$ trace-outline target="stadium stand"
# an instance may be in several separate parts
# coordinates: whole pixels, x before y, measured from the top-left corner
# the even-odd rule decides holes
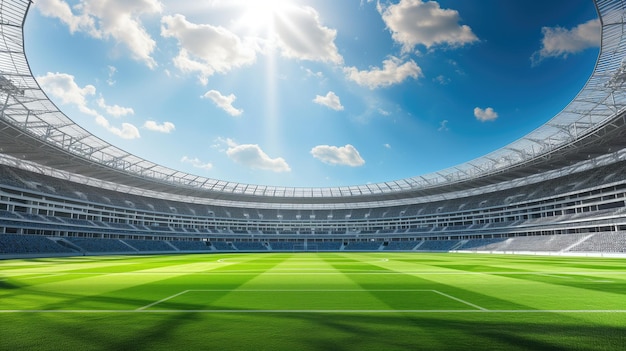
[[[69,253],[75,253],[75,251],[57,244],[56,242],[45,237],[34,235],[1,234],[0,237],[0,253],[5,254],[46,254]]]
[[[131,248],[118,239],[101,239],[91,238],[69,237],[67,240],[81,248],[84,252],[91,253],[123,253],[130,252]]]
[[[626,249],[626,94],[626,24],[626,3],[618,0],[596,0],[602,26],[602,46],[596,67],[584,88],[563,111],[527,136],[476,160],[430,174],[388,182],[345,187],[301,188],[254,186],[196,176],[155,164],[123,151],[88,133],[57,109],[40,88],[29,69],[24,50],[22,25],[32,3],[18,0],[4,3],[0,48],[10,59],[0,61],[0,99],[4,104],[0,120],[0,254],[23,255],[177,252],[290,251],[453,251],[583,253],[621,253]]]
[[[238,242],[233,242],[233,245],[240,251],[267,251],[267,247],[262,242],[254,241],[236,241]]]
[[[174,241],[169,242],[180,251],[197,251],[204,252],[213,250],[212,246],[208,245],[207,242],[201,241],[183,241],[178,240]]]
[[[570,249],[569,251],[576,252],[597,252],[622,253],[626,252],[626,232],[616,232],[614,233],[603,233],[593,234],[591,237]]]
[[[297,242],[287,241],[270,241],[268,246],[269,250],[274,251],[294,251],[297,244]]]
[[[232,251],[236,249],[228,242],[214,241],[216,242],[211,242],[212,246],[216,249],[214,250],[223,251]]]
[[[307,243],[306,248],[307,251],[336,251],[340,250],[342,246],[343,246],[341,241],[322,241],[324,242],[319,242]]]
[[[384,242],[378,241],[350,241],[346,243],[344,247],[344,251],[375,251],[380,249],[383,243]]]
[[[123,241],[130,246],[138,251],[151,252],[167,252],[177,250],[172,246],[167,243],[168,242],[157,240],[150,240],[128,239],[124,239]]]
[[[416,251],[475,250],[498,251],[493,245],[504,240],[492,238],[511,237],[506,250],[516,251],[535,250],[560,251],[569,241],[559,246],[559,240],[549,236],[562,233],[555,237],[564,240],[571,237],[565,234],[626,230],[622,221],[625,212],[626,178],[621,170],[626,162],[622,161],[596,170],[591,170],[526,186],[452,200],[432,203],[426,208],[412,205],[399,207],[391,206],[384,211],[387,218],[380,218],[373,224],[371,219],[352,219],[325,220],[318,223],[307,219],[308,230],[300,229],[302,219],[284,219],[258,220],[249,227],[247,217],[235,218],[228,207],[213,212],[231,212],[228,218],[212,217],[211,229],[206,228],[208,219],[200,216],[181,214],[182,210],[171,212],[170,207],[186,208],[189,213],[207,212],[205,206],[172,202],[155,208],[168,208],[167,212],[139,211],[136,205],[131,209],[111,206],[104,200],[99,203],[84,200],[75,194],[98,194],[100,199],[119,197],[115,192],[78,184],[72,185],[77,191],[64,193],[58,184],[51,193],[51,187],[30,187],[35,181],[30,179],[31,174],[40,182],[45,182],[49,177],[19,169],[3,166],[6,181],[0,186],[3,196],[0,205],[0,221],[3,233],[38,234],[71,238],[92,235],[99,237],[103,235],[124,240],[138,235],[151,241],[164,238],[198,236],[234,242],[235,248],[230,245],[219,250],[255,251],[304,249],[303,242],[323,236],[336,236],[348,243],[343,250],[395,250],[401,239],[425,240]],[[266,246],[258,241],[243,241],[236,238],[247,238],[252,235],[271,236],[278,235],[291,238],[286,246],[276,243]],[[174,247],[162,242],[156,248],[152,242],[147,248],[134,241],[130,245],[141,251],[177,251]],[[158,204],[159,200],[128,194],[129,201],[135,204],[150,202]],[[612,184],[600,184],[597,180],[604,178],[598,174],[611,173]],[[558,187],[554,184],[579,182],[576,192],[570,187]],[[508,204],[484,207],[486,196],[493,203]],[[90,247],[86,252],[102,252],[103,248]],[[371,237],[372,243],[362,243],[364,237]],[[481,248],[482,244],[481,239],[493,247]],[[460,240],[467,240],[458,248],[454,247]],[[545,189],[540,192],[532,191],[535,186]],[[255,229],[266,225],[274,229]],[[445,208],[454,208],[454,212],[446,212]],[[441,242],[444,237],[451,242]],[[415,249],[415,244],[407,250]],[[118,252],[120,248],[109,251]]]
[[[420,251],[450,251],[456,247],[460,244],[460,240],[425,240],[417,246],[415,250]]]
[[[417,246],[419,242],[415,241],[390,241],[385,247],[384,245],[384,249],[388,251],[408,251],[412,250]]]

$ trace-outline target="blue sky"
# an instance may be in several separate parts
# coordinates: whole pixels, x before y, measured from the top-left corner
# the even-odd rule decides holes
[[[207,177],[254,184],[296,186],[339,186],[382,182],[434,172],[476,158],[516,140],[554,116],[576,95],[593,70],[600,42],[600,26],[592,0],[494,0],[434,1],[412,0],[375,1],[235,0],[177,1],[142,0],[40,0],[34,3],[26,23],[25,39],[28,62],[43,89],[65,114],[95,135],[141,157],[166,166]]]

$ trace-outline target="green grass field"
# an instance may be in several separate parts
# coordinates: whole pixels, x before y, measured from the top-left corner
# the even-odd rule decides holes
[[[0,349],[5,350],[328,350],[397,350],[438,349],[461,350],[618,350],[626,348],[626,263],[625,259],[457,254],[378,253],[266,253],[262,254],[237,254],[89,257],[11,260],[0,261]]]

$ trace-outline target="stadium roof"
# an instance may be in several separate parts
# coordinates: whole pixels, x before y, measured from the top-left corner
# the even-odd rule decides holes
[[[380,183],[335,187],[283,187],[240,183],[203,177],[168,168],[131,154],[93,135],[75,123],[52,103],[31,73],[24,50],[23,25],[31,3],[27,0],[1,0],[0,25],[2,40],[0,44],[0,100],[2,104],[0,119],[0,153],[15,159],[91,179],[149,191],[233,202],[316,204],[348,202],[383,202],[391,205],[395,201],[452,192],[464,191],[557,170],[607,154],[616,153],[626,147],[625,122],[626,93],[623,88],[626,81],[626,47],[625,26],[626,4],[619,0],[595,0],[602,27],[602,45],[595,69],[585,86],[566,108],[539,128],[506,146],[474,160],[433,173]]]

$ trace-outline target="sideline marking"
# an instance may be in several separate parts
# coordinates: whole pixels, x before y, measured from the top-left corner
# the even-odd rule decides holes
[[[44,274],[35,276],[28,276],[23,278],[19,278],[19,280],[24,280],[41,279],[46,278],[54,276],[60,276],[68,274],[66,273],[52,273],[48,274]]]
[[[19,313],[217,313],[240,313],[244,314],[251,313],[278,313],[282,314],[293,313],[318,313],[341,314],[384,313],[475,313],[498,314],[529,313],[579,313],[583,314],[590,313],[626,313],[626,310],[480,310],[476,309],[466,310],[367,310],[363,309],[355,310],[201,310],[175,310],[171,309],[167,310],[150,310],[136,309],[134,310],[0,310],[0,314]]]
[[[466,271],[460,272],[420,271],[410,271],[412,270],[400,271],[370,270],[347,270],[339,272],[334,269],[321,270],[302,268],[283,268],[278,271],[269,272],[264,270],[247,270],[225,271],[212,270],[208,271],[184,272],[190,275],[220,275],[257,274],[262,273],[265,275],[343,275],[347,274],[352,275],[381,275],[385,274],[394,275],[416,274],[425,275],[492,275],[496,276],[507,275],[539,275],[546,276],[559,274],[564,275],[626,275],[626,271],[603,271],[599,270],[593,271],[548,271],[506,272],[500,271],[470,272]],[[159,275],[180,274],[180,271],[156,271],[114,272],[73,272],[70,271],[56,274],[71,275]],[[3,271],[2,274],[7,277],[18,277],[23,275],[38,274],[42,274],[51,275],[56,273],[32,271],[25,272],[7,271]]]
[[[536,273],[536,275],[544,276],[553,278],[566,279],[570,280],[574,278],[566,276],[565,276],[553,274],[545,273]]]

